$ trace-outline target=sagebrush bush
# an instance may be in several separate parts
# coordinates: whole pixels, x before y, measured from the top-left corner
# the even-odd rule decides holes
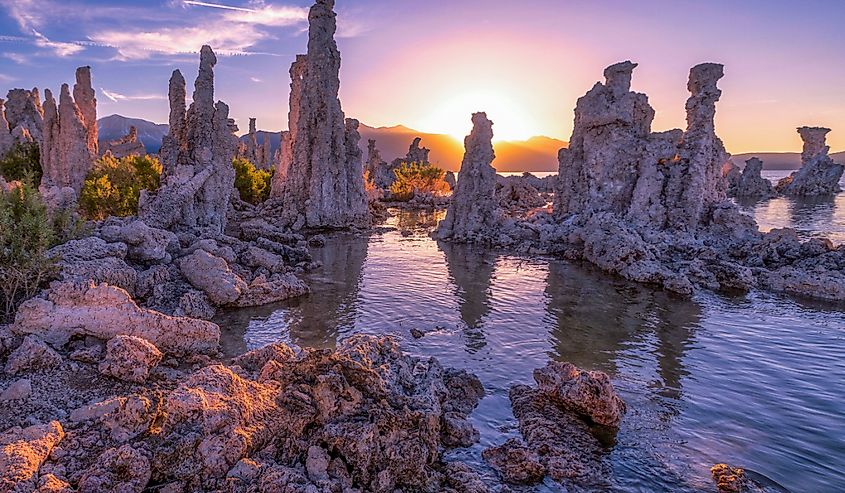
[[[56,243],[57,236],[54,230],[55,224],[37,190],[28,180],[24,180],[20,186],[9,191],[0,191],[0,323],[10,322],[20,303],[34,296],[56,273],[56,259],[48,257],[47,250]]]
[[[130,156],[119,159],[107,155],[97,161],[85,181],[79,199],[80,210],[86,218],[93,220],[101,220],[111,216],[124,217],[136,214],[141,190],[155,191],[159,189],[162,167],[158,159],[150,156]]]
[[[267,170],[259,169],[247,159],[239,158],[233,159],[233,166],[236,172],[235,187],[239,193],[241,200],[249,203],[255,205],[265,201],[269,197],[273,172],[272,170]]]
[[[435,167],[429,163],[402,163],[394,172],[396,179],[390,187],[391,199],[399,201],[409,201],[419,194],[430,194],[436,196],[446,195],[452,190],[444,179],[446,173],[443,169]]]
[[[22,181],[28,179],[32,180],[32,183],[39,184],[42,176],[42,170],[40,162],[40,150],[37,143],[18,143],[4,156],[0,156],[0,175],[7,181]]]

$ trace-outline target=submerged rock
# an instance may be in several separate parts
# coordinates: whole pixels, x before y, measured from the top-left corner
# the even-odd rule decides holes
[[[830,149],[826,144],[826,136],[831,130],[827,128],[815,127],[802,127],[797,130],[804,143],[802,155],[802,168],[778,182],[776,189],[779,193],[790,196],[805,197],[832,195],[842,191],[839,182],[845,172],[845,166],[835,163],[828,155]]]
[[[367,226],[370,222],[367,196],[364,184],[362,155],[357,145],[359,138],[357,121],[345,119],[338,96],[341,58],[334,37],[336,29],[336,15],[333,11],[334,0],[317,0],[309,12],[309,38],[307,55],[299,55],[290,70],[292,81],[290,98],[289,133],[283,141],[281,172],[272,185],[272,195],[282,202],[282,223],[313,228],[338,228]]]
[[[563,408],[573,412],[595,424],[611,427],[618,427],[626,411],[626,405],[617,394],[607,374],[599,371],[583,371],[571,363],[551,362],[545,367],[534,371],[534,377],[539,389]]]
[[[466,151],[461,167],[459,176],[446,217],[439,225],[436,234],[438,238],[461,242],[483,241],[485,237],[495,232],[498,223],[499,213],[495,196],[496,190],[496,171],[491,164],[495,158],[492,142],[493,134],[492,123],[484,113],[477,113],[472,116],[473,130],[465,140]]]

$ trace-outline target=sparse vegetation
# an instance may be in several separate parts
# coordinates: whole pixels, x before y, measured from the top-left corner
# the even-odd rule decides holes
[[[162,168],[157,158],[146,156],[130,156],[119,159],[109,156],[105,156],[98,160],[85,182],[80,195],[79,204],[80,210],[86,218],[93,220],[102,220],[109,216],[125,217],[136,214],[141,190],[156,191],[159,187]]]
[[[46,252],[57,240],[54,223],[39,193],[29,180],[24,179],[20,186],[7,192],[0,190],[0,322],[10,322],[20,303],[33,296],[56,274],[56,259],[49,258]]]
[[[40,151],[37,143],[18,143],[4,156],[0,157],[0,175],[8,181],[18,181],[29,179],[34,183],[40,183],[42,175],[42,170],[40,162]]]
[[[428,194],[436,196],[448,195],[450,191],[449,185],[444,180],[446,171],[427,163],[403,163],[394,172],[396,179],[390,188],[391,198],[398,201],[409,201],[419,194]]]
[[[232,163],[236,173],[235,186],[239,193],[241,200],[249,203],[255,205],[265,201],[269,196],[271,188],[271,182],[273,174],[273,170],[267,170],[259,169],[247,159],[239,158],[235,158]]]

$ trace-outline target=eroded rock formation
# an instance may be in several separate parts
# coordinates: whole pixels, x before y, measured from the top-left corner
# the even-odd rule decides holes
[[[17,142],[35,142],[40,144],[42,140],[44,115],[39,91],[36,87],[31,90],[19,89],[12,89],[7,94],[5,115],[9,125],[10,131]]]
[[[202,230],[218,234],[225,230],[226,216],[234,186],[235,172],[231,162],[238,148],[235,125],[229,118],[229,107],[223,102],[214,103],[214,78],[213,69],[218,60],[209,46],[203,46],[200,55],[200,67],[190,108],[185,112],[185,80],[177,69],[171,78],[169,94],[171,111],[169,134],[164,138],[161,153],[163,171],[162,186],[156,194],[143,194],[138,215],[150,226],[177,231]]]
[[[91,82],[90,67],[80,67],[77,71],[72,97],[68,84],[64,84],[61,88],[58,104],[50,90],[45,90],[45,101],[43,109],[43,135],[41,143],[41,165],[44,173],[41,181],[40,190],[48,198],[48,202],[58,206],[67,201],[69,196],[78,197],[86,178],[98,156],[96,102]],[[72,195],[67,189],[72,189]]]
[[[138,138],[136,126],[130,126],[129,133],[125,136],[115,140],[108,142],[100,148],[101,155],[107,154],[119,159],[130,156],[141,156],[146,155],[146,149],[143,143]]]
[[[483,241],[485,237],[495,232],[498,221],[498,209],[495,196],[496,188],[496,171],[491,165],[495,157],[492,142],[493,132],[492,127],[493,123],[487,118],[486,113],[477,113],[472,116],[473,128],[469,136],[465,140],[465,154],[461,167],[459,176],[446,217],[438,226],[437,237],[460,242]]]
[[[291,86],[289,124],[290,131],[281,148],[283,176],[273,181],[272,195],[282,201],[282,222],[300,227],[323,228],[342,228],[352,226],[365,226],[369,224],[369,211],[363,176],[362,156],[356,145],[360,138],[357,121],[345,119],[338,96],[341,58],[334,37],[336,29],[336,15],[333,11],[334,0],[318,0],[309,12],[309,38],[307,55],[299,55],[291,68]]]
[[[5,115],[5,101],[0,98],[0,158],[4,157],[11,149],[15,143],[15,141],[11,134],[11,130]]]
[[[762,177],[763,162],[756,158],[752,158],[746,161],[746,165],[740,177],[733,190],[733,196],[742,199],[767,199],[777,196],[770,181]]]
[[[802,168],[777,183],[776,190],[784,195],[800,197],[827,196],[841,192],[840,180],[845,172],[845,166],[835,163],[828,155],[830,149],[826,144],[826,136],[831,130],[827,128],[815,127],[799,127],[798,131],[804,143],[802,155]]]

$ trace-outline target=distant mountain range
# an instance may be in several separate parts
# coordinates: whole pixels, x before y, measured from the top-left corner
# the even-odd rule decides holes
[[[374,139],[383,159],[389,162],[396,158],[405,156],[414,138],[419,137],[423,140],[421,145],[431,149],[430,158],[432,162],[445,169],[457,171],[460,167],[464,152],[463,143],[448,135],[419,132],[403,126],[385,127],[374,128],[362,124],[359,129],[361,136],[360,146],[364,152],[365,160],[368,139]],[[525,141],[506,142],[502,141],[494,143],[497,158],[494,164],[498,171],[506,172],[517,171],[557,171],[557,155],[559,148],[567,146],[566,142],[546,137],[535,137]],[[144,120],[129,118],[118,115],[111,115],[98,120],[99,137],[101,141],[115,140],[128,134],[130,126],[134,125],[148,152],[155,153],[160,149],[162,139],[168,130],[168,124],[158,124]],[[269,135],[272,150],[274,154],[280,144],[279,132],[258,131],[258,142],[263,143],[265,135]],[[245,141],[245,135],[240,140]]]
[[[362,124],[359,129],[361,136],[360,146],[366,160],[367,139],[374,139],[383,159],[389,162],[398,157],[404,157],[413,139],[419,136],[422,140],[421,145],[431,149],[430,158],[433,163],[448,170],[457,171],[460,167],[464,152],[463,143],[448,135],[419,132],[404,126],[382,127],[372,127]],[[523,171],[546,172],[558,172],[557,156],[559,149],[568,145],[565,141],[539,136],[523,141],[499,141],[494,143],[496,158],[494,165],[499,172],[519,172]],[[133,124],[137,128],[139,137],[149,152],[154,153],[160,149],[162,137],[168,132],[168,124],[158,124],[144,120],[124,117],[120,115],[113,115],[102,118],[98,121],[100,141],[114,140],[126,135]],[[732,161],[743,168],[747,159],[757,157],[763,161],[765,170],[792,170],[800,168],[800,153],[762,153],[734,154]],[[258,143],[263,143],[265,135],[269,135],[272,151],[276,151],[280,144],[279,132],[258,131]],[[845,163],[845,152],[830,154],[836,162]]]

